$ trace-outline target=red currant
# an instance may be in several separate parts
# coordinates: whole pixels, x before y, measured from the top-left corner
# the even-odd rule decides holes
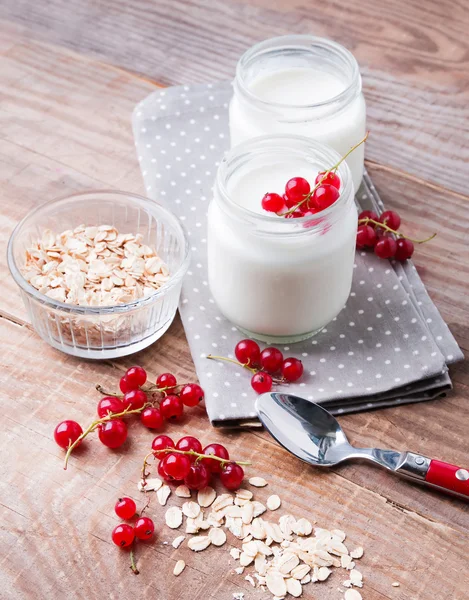
[[[319,212],[320,212],[318,208],[312,207],[313,208],[306,207],[306,209],[302,212],[303,216],[311,216],[315,215]],[[321,222],[322,219],[318,219],[314,222],[317,223]]]
[[[268,193],[263,196],[262,202],[262,208],[267,211],[276,213],[281,211],[285,203],[283,198],[279,194],[273,193]]]
[[[333,186],[339,190],[341,183],[340,179],[337,173],[330,171],[324,178],[325,172],[320,172],[314,181],[316,185],[320,183],[323,184],[328,184]]]
[[[287,214],[284,217],[290,219],[301,218],[304,216],[303,212],[299,209]]]
[[[401,218],[396,212],[392,211],[385,211],[379,216],[379,221],[395,231],[399,229],[401,222]]]
[[[413,255],[414,251],[414,245],[412,241],[404,238],[399,238],[396,243],[396,247],[395,258],[400,261],[408,260]]]
[[[184,479],[184,483],[190,488],[188,489],[197,490],[202,489],[208,485],[210,481],[210,473],[204,464],[200,463],[195,463],[191,465],[189,472]]]
[[[244,365],[255,366],[259,363],[260,355],[260,349],[258,344],[254,340],[248,339],[244,339],[237,343],[235,350],[235,354],[238,361]]]
[[[144,385],[147,379],[147,374],[143,367],[135,366],[130,368],[126,372],[125,376],[127,383],[128,383],[137,387]]]
[[[337,188],[331,185],[327,184],[323,184],[318,187],[314,193],[312,202],[316,208],[322,211],[331,206],[339,198],[340,194]]]
[[[138,385],[133,382],[128,380],[126,376],[123,376],[120,380],[119,385],[120,389],[124,395],[125,394],[133,390],[138,389]]]
[[[174,441],[168,436],[163,434],[163,435],[156,436],[153,440],[152,445],[152,450],[155,452],[169,448],[175,448]],[[160,454],[156,454],[155,456],[160,458],[165,455],[162,453]]]
[[[374,247],[374,251],[377,256],[383,259],[387,259],[393,257],[394,257],[397,247],[396,242],[392,237],[386,236],[378,240]]]
[[[202,445],[198,439],[192,436],[185,436],[178,441],[176,445],[176,449],[183,451],[189,451],[191,450],[200,454],[202,453]]]
[[[283,356],[280,350],[273,347],[269,347],[264,349],[261,353],[260,358],[260,363],[262,368],[269,373],[275,373],[280,370],[281,366],[283,362]]]
[[[359,225],[357,231],[356,244],[357,248],[372,247],[376,244],[377,238],[376,231],[369,225]]]
[[[111,413],[119,413],[124,411],[124,403],[118,398],[109,396],[103,398],[98,402],[97,409],[97,413],[100,418],[103,418],[107,416]]]
[[[251,385],[254,390],[259,394],[271,391],[273,381],[271,376],[267,373],[263,372],[257,372],[252,376],[251,381]]]
[[[220,475],[220,480],[223,485],[229,490],[233,491],[239,489],[243,480],[244,476],[244,471],[241,466],[233,462],[224,465]]]
[[[298,204],[299,203],[294,200],[289,199],[287,195],[285,193],[283,196],[283,200],[285,205],[288,209],[292,208]]]
[[[293,357],[291,357],[284,360],[282,367],[282,376],[289,382],[294,382],[298,380],[302,376],[303,372],[303,366],[302,361]]]
[[[156,381],[158,388],[165,388],[169,391],[174,387],[176,386],[177,382],[176,378],[173,374],[169,373],[164,373],[160,375],[159,375]]]
[[[175,480],[180,480],[184,479],[189,472],[191,465],[191,461],[187,455],[179,454],[168,454],[164,459],[163,467],[166,474]]]
[[[130,525],[124,523],[115,527],[112,532],[112,540],[114,544],[120,547],[126,547],[130,545],[134,540],[135,535],[134,528]]]
[[[366,219],[366,218],[371,219],[375,221],[379,221],[379,217],[378,216],[374,211],[368,210],[364,210],[359,214],[358,218],[359,220]],[[372,222],[368,224],[372,227],[376,227]]]
[[[134,526],[134,533],[137,538],[141,540],[147,540],[151,538],[154,532],[155,527],[153,522],[150,518],[146,517],[140,517],[136,522]]]
[[[125,394],[123,400],[123,404],[126,410],[128,408],[131,410],[137,410],[141,408],[146,404],[148,400],[147,395],[143,391],[139,389],[135,389]]]
[[[301,202],[310,191],[310,186],[309,182],[305,179],[301,177],[294,177],[287,182],[285,186],[285,194],[289,200],[295,204]]]
[[[136,511],[136,504],[133,499],[127,497],[119,498],[119,499],[115,506],[115,514],[122,519],[129,520],[135,515]]]
[[[101,442],[106,446],[113,449],[123,445],[127,438],[127,427],[123,420],[118,419],[114,419],[103,423],[98,426],[98,435]]]
[[[81,426],[76,422],[72,420],[65,420],[57,425],[54,431],[54,438],[56,443],[62,448],[66,449],[78,439],[83,432]]]
[[[174,395],[167,395],[160,403],[160,412],[164,419],[169,420],[178,420],[183,414],[184,406],[182,400],[178,396]]]
[[[164,421],[160,411],[155,407],[146,407],[142,412],[140,416],[142,424],[151,429],[160,429],[163,427]]]
[[[222,445],[217,443],[213,443],[206,446],[203,450],[203,454],[216,456],[225,460],[229,460],[229,454],[227,449]],[[211,473],[220,473],[222,469],[222,463],[217,460],[205,458],[200,461],[204,464]]]
[[[168,482],[172,482],[176,481],[172,476],[167,473],[165,469],[166,461],[169,455],[165,455],[158,464],[157,471],[159,476],[164,480]]]
[[[179,396],[184,405],[189,407],[193,407],[199,404],[204,398],[204,391],[199,385],[194,383],[190,383],[185,385],[181,390]]]

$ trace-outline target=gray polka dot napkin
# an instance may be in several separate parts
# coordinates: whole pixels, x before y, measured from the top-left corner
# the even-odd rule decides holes
[[[255,425],[254,392],[250,386],[250,373],[235,365],[205,358],[209,353],[232,357],[235,344],[243,337],[219,312],[211,296],[207,281],[206,236],[206,218],[213,183],[220,158],[229,146],[227,107],[232,92],[229,82],[175,87],[154,92],[135,107],[133,118],[134,137],[148,196],[165,204],[180,218],[188,233],[192,248],[192,261],[183,286],[180,310],[193,358],[201,384],[205,390],[207,411],[213,424],[218,426]],[[337,414],[426,400],[440,396],[451,387],[447,365],[463,358],[460,349],[427,293],[412,263],[399,264],[379,259],[373,253],[357,252],[352,292],[346,306],[338,316],[314,338],[290,346],[280,347],[285,356],[296,356],[304,362],[305,371],[302,380],[283,389],[320,403]],[[365,177],[356,197],[359,208],[382,209],[382,204],[369,177]]]

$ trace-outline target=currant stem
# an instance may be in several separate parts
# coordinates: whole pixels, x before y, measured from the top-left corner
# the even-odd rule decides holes
[[[149,457],[154,456],[154,452],[152,451],[145,456],[143,464],[141,471],[142,475],[142,479],[146,484],[146,479],[149,474],[147,472],[146,474],[146,469],[149,465],[148,460]]]
[[[367,132],[363,139],[353,146],[350,149],[346,154],[342,156],[340,160],[332,167],[325,171],[321,179],[311,191],[298,203],[286,212],[278,215],[284,217],[294,212],[303,204],[310,199],[316,190],[321,186],[323,182],[332,171],[336,171],[342,162],[357,148],[364,143],[365,143],[369,135],[369,132]]]
[[[248,370],[254,374],[257,373],[257,369],[254,368],[249,366],[248,363],[244,364],[236,360],[225,357],[213,355],[210,354],[206,356],[206,358],[212,360],[220,360],[232,363],[247,369]]]
[[[136,565],[135,560],[134,550],[135,549],[131,548],[130,553],[130,568],[135,575],[139,575],[139,571]]]
[[[136,409],[129,410],[129,407],[123,411],[119,413],[110,413],[104,417],[100,419],[93,421],[90,425],[68,448],[65,456],[64,463],[64,470],[67,470],[68,461],[71,454],[74,449],[87,435],[95,430],[97,426],[110,420],[126,416],[132,414],[137,414],[141,413],[144,409],[151,405],[150,403],[146,403],[143,407]]]
[[[167,390],[173,390],[176,388],[182,387],[189,384],[190,383],[180,383],[182,384],[177,384],[173,386],[168,386],[161,388],[159,388],[155,385],[147,386],[146,388],[144,387],[140,388],[145,392],[159,392],[165,394]]]
[[[156,450],[149,454],[157,455],[161,453],[174,453],[186,455],[191,456],[196,456],[198,460],[206,458],[216,460],[224,464],[230,462],[234,462],[239,465],[244,466],[250,466],[252,463],[249,461],[237,461],[229,460],[218,457],[214,455],[209,455],[198,453],[193,450],[186,451],[182,451],[174,448],[164,448],[166,449]]]
[[[208,359],[215,360],[220,360],[232,363],[242,367],[248,370],[254,374],[261,372],[261,373],[265,372],[261,369],[257,369],[252,367],[249,367],[247,363],[245,364],[230,358],[219,356],[209,354],[205,357]],[[288,385],[288,383],[284,378],[279,379],[279,378],[272,377],[273,383],[284,385]]]
[[[409,237],[404,234],[393,229],[389,227],[385,224],[367,217],[358,221],[359,225],[367,225],[370,223],[383,229],[397,236],[397,237],[407,239],[417,244],[422,244],[432,240],[436,237],[437,233],[433,234],[427,238],[422,240],[417,240]]]
[[[100,384],[96,384],[96,386],[95,387],[98,392],[106,396],[110,396],[115,397],[121,399],[124,397],[122,396],[124,395],[113,392],[109,392],[104,389]]]

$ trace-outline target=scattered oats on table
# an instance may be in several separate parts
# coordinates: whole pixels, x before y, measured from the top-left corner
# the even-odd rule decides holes
[[[296,519],[292,514],[283,514],[278,518],[278,522],[270,521],[268,515],[273,517],[273,513],[266,513],[266,507],[254,499],[254,493],[248,490],[238,490],[235,494],[223,493],[218,496],[213,488],[209,487],[199,491],[196,502],[192,500],[184,502],[182,508],[172,506],[166,513],[166,522],[169,527],[178,528],[185,518],[186,533],[190,534],[187,545],[193,552],[201,552],[211,547],[211,552],[219,551],[220,547],[228,542],[229,553],[232,559],[239,561],[233,572],[244,577],[255,588],[269,591],[273,600],[283,600],[286,596],[294,598],[302,597],[304,585],[313,584],[324,585],[325,581],[334,576],[335,569],[343,569],[350,578],[342,582],[344,590],[339,588],[345,600],[362,600],[362,595],[356,588],[363,588],[363,574],[356,569],[352,557],[360,558],[364,552],[361,546],[349,551],[345,543],[346,533],[339,529],[313,528],[313,522],[303,517]],[[272,511],[284,505],[276,494],[269,496],[266,503]],[[227,540],[226,529],[241,541],[241,549],[229,546],[232,540]],[[251,478],[251,486],[262,487],[268,483],[263,478]],[[185,536],[180,536],[171,543],[177,549]]]
[[[182,560],[178,560],[174,568],[173,573],[175,576],[179,576],[181,574],[185,567],[186,566],[184,561]]]
[[[80,225],[72,230],[67,230],[57,234],[49,230],[44,230],[40,239],[26,250],[26,260],[22,271],[25,278],[32,286],[48,297],[71,305],[88,306],[111,306],[135,301],[151,294],[169,280],[169,269],[153,248],[143,243],[143,234],[121,233],[112,225],[90,226]]]

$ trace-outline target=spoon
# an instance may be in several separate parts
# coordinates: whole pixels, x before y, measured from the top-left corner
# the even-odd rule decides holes
[[[256,408],[259,419],[272,436],[285,448],[300,459],[315,466],[330,467],[349,459],[363,459],[371,461],[394,473],[453,494],[469,499],[469,470],[408,451],[402,452],[372,448],[356,448],[351,445],[337,420],[327,410],[308,400],[285,393],[269,392],[259,396],[256,401]]]

